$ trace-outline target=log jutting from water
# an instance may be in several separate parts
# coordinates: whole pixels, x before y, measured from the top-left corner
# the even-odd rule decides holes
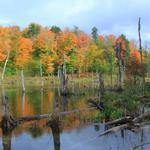
[[[37,120],[43,119],[47,119],[51,120],[51,117],[54,115],[56,115],[56,113],[60,116],[68,115],[69,114],[79,112],[81,112],[93,110],[96,108],[87,108],[83,109],[76,109],[71,111],[61,112],[56,112],[48,114],[37,115],[29,116],[22,117],[18,118],[12,118],[11,116],[9,117],[7,117],[9,119],[6,119],[6,117],[3,117],[5,119],[2,119],[1,123],[0,121],[0,126],[2,129],[5,125],[5,129],[6,127],[7,129],[16,127],[17,125],[25,122]],[[10,118],[12,119],[10,120],[9,118]]]

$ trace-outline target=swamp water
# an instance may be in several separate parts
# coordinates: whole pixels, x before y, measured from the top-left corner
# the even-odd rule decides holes
[[[94,123],[102,121],[98,118],[99,110],[88,110],[84,111],[76,112],[65,115],[60,118],[61,122],[61,129],[52,134],[52,131],[50,127],[45,126],[46,120],[33,121],[25,123],[20,125],[11,132],[3,135],[1,128],[0,131],[0,150],[77,150],[75,149],[82,150],[131,150],[131,148],[141,143],[145,143],[150,142],[150,127],[147,127],[138,132],[132,132],[128,130],[120,131],[99,137],[100,133],[104,131],[105,129],[104,125],[99,123]],[[89,88],[83,90],[80,90],[80,94],[70,96],[66,98],[66,97],[59,96],[59,89],[55,87],[51,88],[46,87],[42,89],[40,88],[32,88],[32,90],[28,89],[26,94],[22,94],[18,89],[9,89],[5,92],[9,99],[9,109],[13,117],[17,118],[17,117],[37,115],[38,114],[47,114],[53,112],[57,106],[60,112],[66,112],[79,109],[81,110],[85,109],[89,107],[87,100],[92,97],[96,95],[95,91]],[[146,144],[148,145],[138,147],[137,149],[144,150],[150,150],[150,145]],[[2,107],[0,113],[0,119],[2,116]],[[60,147],[58,146],[60,142]]]

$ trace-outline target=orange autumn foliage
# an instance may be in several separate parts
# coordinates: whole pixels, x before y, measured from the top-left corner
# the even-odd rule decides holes
[[[99,36],[99,41],[102,42],[106,41],[105,40],[104,36],[102,35]]]
[[[47,73],[52,73],[54,69],[54,63],[52,62],[56,59],[52,56],[50,55],[46,55],[44,53],[41,57],[42,62],[47,68]]]
[[[7,55],[11,48],[10,47],[11,42],[10,35],[11,31],[10,33],[11,29],[8,27],[0,27],[0,61],[4,61],[5,60]]]
[[[43,28],[45,29],[42,29],[40,33],[35,40],[34,45],[34,49],[39,50],[40,56],[41,61],[43,65],[47,68],[47,73],[52,73],[54,69],[54,64],[53,60],[54,62],[56,55],[55,57],[56,53],[55,55],[56,45],[55,34],[47,28]]]
[[[90,37],[84,33],[80,33],[77,38],[77,43],[78,47],[76,51],[76,55],[77,59],[75,66],[79,68],[79,69],[83,68],[84,64],[85,66],[86,54],[88,50],[88,48],[90,41]]]
[[[32,57],[33,48],[32,47],[32,41],[30,39],[26,38],[20,38],[19,43],[18,49],[17,52],[16,61],[16,65],[20,68],[24,68],[26,64],[30,61],[31,61]]]
[[[4,61],[5,60],[7,56],[5,55],[1,49],[0,50],[0,61]]]
[[[80,33],[78,37],[77,38],[77,43],[80,49],[81,46],[82,47],[87,47],[90,41],[90,37],[84,33]]]
[[[41,50],[41,52],[47,52],[48,50],[52,50],[51,51],[56,48],[55,35],[54,33],[46,28],[45,28],[43,29],[42,29],[40,33],[35,40],[34,44],[34,48],[37,49]]]
[[[118,59],[123,59],[124,61],[126,54],[126,46],[127,48],[126,42],[121,35],[116,41],[116,45],[119,49],[117,50],[121,49],[120,50],[119,54],[118,51],[116,54]]]
[[[137,49],[135,44],[134,41],[132,41],[129,43],[129,48],[131,53],[132,52]]]
[[[137,62],[135,63],[140,63],[141,61],[141,56],[139,51],[138,50],[133,50],[135,51],[132,51],[130,60],[131,59],[135,61]]]
[[[113,43],[111,44],[115,44],[116,39],[115,35],[111,34],[108,36],[109,40]]]

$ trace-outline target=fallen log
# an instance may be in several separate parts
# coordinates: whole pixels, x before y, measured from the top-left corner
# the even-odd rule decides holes
[[[128,127],[128,124],[124,124],[116,127],[114,127],[103,132],[98,136],[102,136],[110,133],[120,131],[118,130],[124,129]]]
[[[97,101],[91,99],[87,101],[89,102],[87,103],[89,103],[91,107],[94,107],[98,109],[99,110],[103,111],[105,109],[104,104],[103,102]]]
[[[149,145],[150,143],[150,142],[145,142],[147,143],[144,143],[137,145],[132,148],[131,149],[131,150],[135,150],[140,147],[142,147],[146,145]]]
[[[76,109],[71,111],[61,112],[56,112],[48,114],[37,115],[29,116],[22,117],[18,118],[13,118],[13,120],[11,116],[11,120],[11,124],[7,125],[9,126],[5,128],[13,128],[20,124],[25,122],[39,120],[43,119],[47,119],[51,120],[51,117],[57,113],[59,117],[60,116],[69,115],[69,114],[79,112],[81,112],[93,110],[96,108],[86,108],[84,109]],[[1,129],[4,125],[5,124],[6,124],[8,123],[4,123],[2,120],[0,123],[0,125]],[[9,122],[10,122],[10,119],[7,119],[6,122]]]
[[[133,118],[130,116],[125,117],[123,118],[117,119],[113,121],[109,122],[105,124],[105,129],[108,129],[106,130],[102,133],[99,135],[102,136],[108,134],[112,132],[115,132],[122,129],[128,129],[134,132],[138,130],[136,129],[138,129],[146,125],[150,125],[150,112],[147,112],[135,118]],[[148,119],[145,121],[143,120]]]
[[[144,119],[150,119],[150,112],[147,112],[133,119],[133,122],[136,123],[140,122]]]
[[[51,114],[47,114],[39,115],[29,116],[21,117],[15,120],[18,122],[22,122],[31,121],[43,119],[50,118],[52,114],[51,112]]]
[[[104,125],[109,126],[114,126],[123,124],[127,123],[132,122],[132,118],[133,119],[131,116],[127,116],[127,117],[120,118],[113,121],[109,122]]]
[[[145,96],[141,96],[139,97],[140,101],[146,103],[144,102],[149,102],[150,100],[150,95],[143,95]]]

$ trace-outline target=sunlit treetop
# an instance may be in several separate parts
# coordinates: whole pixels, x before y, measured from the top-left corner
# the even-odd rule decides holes
[[[105,37],[103,35],[99,35],[99,37],[98,37],[100,42],[104,42],[105,41]]]
[[[43,28],[45,29],[41,29],[41,31],[37,37],[36,38],[34,42],[34,47],[36,50],[40,50],[41,52],[45,52],[45,53],[49,52],[49,53],[53,51],[56,47],[55,36],[55,34],[47,28]]]
[[[77,38],[77,43],[79,47],[79,48],[88,46],[91,39],[90,38],[87,34],[83,33],[80,33]]]
[[[111,44],[115,44],[116,38],[116,36],[112,34],[111,34],[107,37],[109,37],[109,40],[113,43]]]

